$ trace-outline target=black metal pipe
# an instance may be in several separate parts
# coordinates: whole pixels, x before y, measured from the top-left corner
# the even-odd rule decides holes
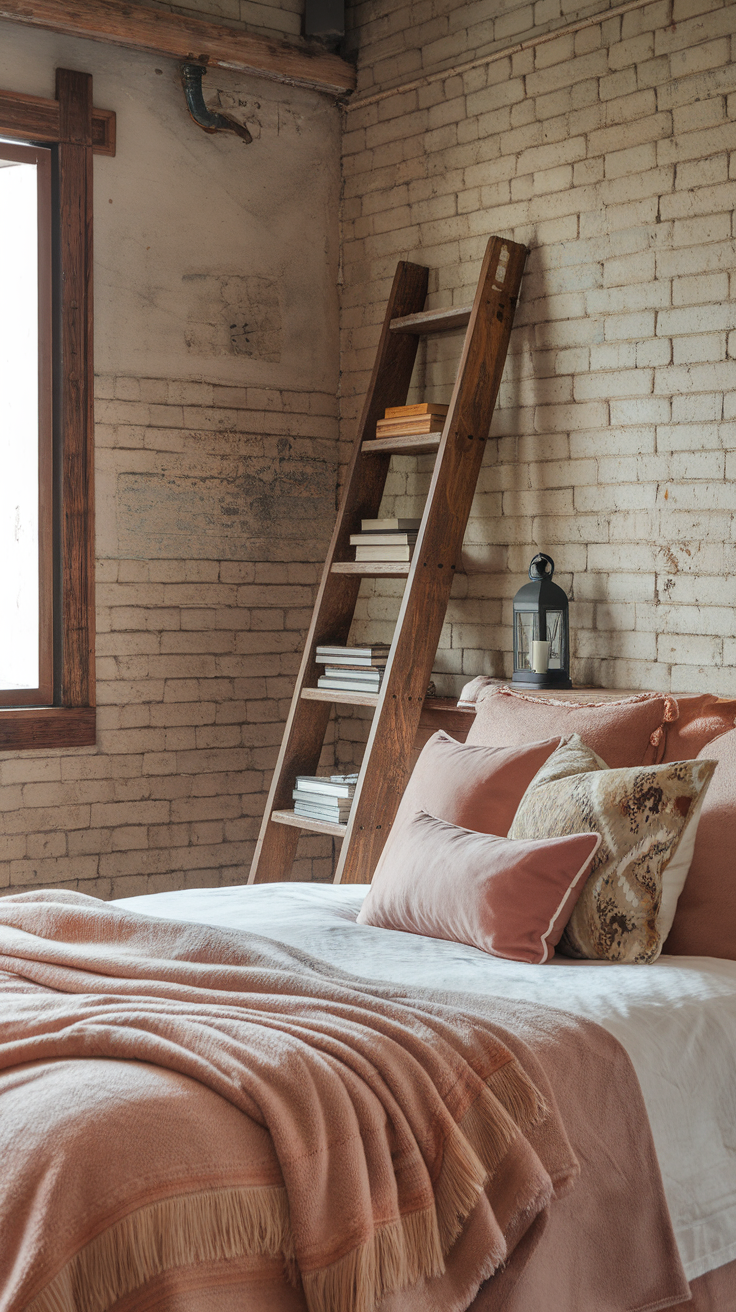
[[[202,64],[184,63],[181,67],[182,81],[188,110],[195,123],[205,131],[211,134],[221,131],[235,132],[246,144],[252,142],[252,136],[246,127],[228,116],[210,110],[205,103],[202,86],[202,79],[207,70]]]

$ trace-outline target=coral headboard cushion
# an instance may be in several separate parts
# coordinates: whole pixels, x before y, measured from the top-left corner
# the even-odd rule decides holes
[[[507,688],[494,688],[479,699],[474,723],[465,743],[492,747],[517,747],[534,740],[548,739],[554,735],[565,736],[575,733],[612,768],[659,764],[662,758],[668,717],[677,713],[673,699],[662,694],[646,693],[624,700],[583,704],[550,700],[517,693]]]
[[[718,698],[715,694],[676,695],[677,718],[667,724],[665,750],[662,763],[695,758],[708,743],[734,728],[736,724],[736,699]]]
[[[692,861],[684,889],[680,896],[671,932],[664,945],[663,952],[681,955],[710,956],[736,960],[736,729],[732,729],[704,745],[697,756],[718,761],[701,813]]]

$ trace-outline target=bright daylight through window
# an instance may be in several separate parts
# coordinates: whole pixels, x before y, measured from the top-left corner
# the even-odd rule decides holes
[[[0,588],[0,700],[6,704],[49,703],[52,693],[51,681],[50,548],[51,540],[50,453],[51,429],[50,404],[50,153],[42,148],[18,146],[0,141],[0,286],[2,290],[2,313],[0,317]]]

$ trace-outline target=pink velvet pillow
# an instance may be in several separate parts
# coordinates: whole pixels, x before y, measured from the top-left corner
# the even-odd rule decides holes
[[[718,764],[704,800],[696,836],[693,857],[683,890],[679,898],[672,928],[663,948],[665,954],[707,956],[736,960],[736,731],[730,731],[705,745],[697,758],[717,760]]]
[[[472,830],[506,836],[521,799],[532,779],[560,743],[559,736],[513,748],[461,744],[441,730],[433,735],[422,750],[405,791],[393,827],[394,831],[420,809],[446,821]]]
[[[596,833],[578,834],[544,840],[516,841],[460,828],[421,811],[388,838],[384,855],[358,917],[358,923],[465,943],[498,957],[538,964],[550,959],[585,884],[585,877],[602,838]]]
[[[568,735],[575,733],[612,768],[619,768],[660,763],[664,750],[665,732],[669,716],[677,714],[674,699],[655,693],[645,693],[627,700],[592,703],[554,701],[516,692],[506,687],[487,692],[479,701],[475,721],[467,737],[466,744],[506,747],[516,746],[553,735]]]
[[[733,729],[736,722],[736,699],[718,698],[715,694],[677,696],[675,700],[677,717],[666,726],[666,738],[663,762],[694,759],[708,743]]]

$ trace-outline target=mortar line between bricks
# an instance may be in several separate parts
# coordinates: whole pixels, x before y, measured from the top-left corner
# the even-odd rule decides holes
[[[432,73],[371,95],[347,102],[342,107],[349,111],[380,102],[392,96],[402,94],[462,74],[533,48],[587,28],[634,10],[650,6],[654,0],[628,0],[625,4],[602,10],[593,15],[503,48],[477,59]]]

